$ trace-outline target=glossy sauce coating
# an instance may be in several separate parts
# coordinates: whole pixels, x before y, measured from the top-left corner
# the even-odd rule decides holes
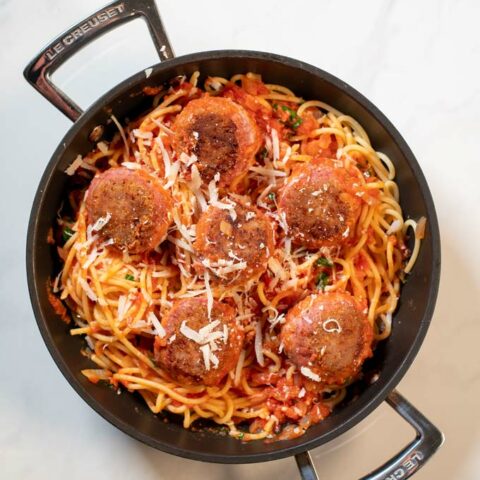
[[[307,368],[320,378],[316,380],[327,385],[340,385],[357,375],[365,359],[372,355],[371,347],[373,338],[373,329],[368,321],[367,317],[354,297],[347,293],[334,292],[310,295],[293,307],[286,316],[286,321],[281,330],[281,337],[286,355],[301,370]]]
[[[208,269],[213,281],[227,285],[237,285],[259,276],[267,267],[268,259],[273,252],[274,246],[274,235],[272,223],[266,216],[257,209],[251,206],[244,206],[236,203],[233,216],[232,211],[211,206],[203,213],[197,225],[197,237],[194,247],[199,259],[195,266],[196,270],[201,273]]]
[[[171,223],[171,217],[172,201],[169,193],[165,191],[158,180],[142,170],[132,170],[123,167],[112,168],[96,176],[91,183],[87,193],[86,206],[89,224],[93,224],[101,217],[105,218],[110,214],[110,219],[99,232],[100,236],[107,240],[113,239],[114,245],[133,254],[147,252],[153,249],[166,238],[168,228]]]
[[[224,333],[224,324],[227,329],[227,341],[223,337],[215,341],[216,348],[213,352],[218,359],[218,367],[211,364],[209,369],[206,368],[200,343],[186,337],[180,330],[183,323],[193,330],[198,331],[210,323],[206,298],[188,298],[177,302],[162,322],[166,333],[165,337],[161,340],[157,337],[155,344],[155,357],[159,364],[174,378],[185,384],[202,384],[210,386],[217,385],[229,371],[235,368],[243,345],[244,333],[242,328],[236,324],[234,307],[214,300],[211,315],[211,322],[218,320],[220,324],[212,331]]]
[[[182,153],[197,157],[195,163],[204,182],[209,183],[218,171],[220,174],[219,186],[224,186],[248,171],[249,166],[254,162],[255,155],[260,145],[260,137],[256,123],[249,113],[241,106],[227,98],[205,96],[189,102],[175,120],[173,127],[175,133],[174,146],[178,156]]]
[[[292,175],[281,191],[278,206],[280,214],[284,216],[289,229],[289,234],[295,244],[310,248],[331,247],[347,243],[354,233],[356,223],[360,214],[361,206],[361,199],[355,195],[355,185],[358,180],[343,167],[337,167],[334,160],[326,158],[316,158],[294,170]]]

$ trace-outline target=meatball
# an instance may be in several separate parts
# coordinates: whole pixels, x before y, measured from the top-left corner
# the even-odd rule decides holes
[[[310,248],[316,248],[337,246],[347,243],[353,236],[361,208],[361,199],[355,195],[355,182],[358,180],[343,167],[336,167],[333,160],[325,158],[317,158],[295,170],[280,194],[278,206],[281,215],[284,215],[293,243]]]
[[[162,340],[162,344],[156,343],[155,356],[159,364],[174,378],[185,384],[203,384],[209,386],[218,385],[228,372],[235,368],[243,345],[244,331],[235,321],[236,312],[231,306],[214,300],[210,318],[208,314],[208,298],[189,298],[177,302],[163,321],[166,334]]]
[[[124,249],[133,254],[146,252],[155,248],[166,236],[168,228],[171,222],[171,211],[173,204],[170,195],[164,190],[159,181],[142,170],[132,170],[123,167],[112,168],[96,176],[91,183],[88,190],[86,200],[86,206],[89,224],[94,224],[102,217],[109,220],[98,233],[102,237],[106,239],[113,239],[114,244],[120,249]]]
[[[230,286],[242,284],[264,272],[267,267],[267,262],[274,249],[274,235],[272,223],[263,213],[251,206],[245,206],[237,203],[233,206],[234,210],[221,209],[211,205],[202,215],[197,225],[197,237],[194,246],[199,261],[194,266],[200,274],[207,269],[211,275],[212,281]]]
[[[209,183],[217,172],[220,173],[220,186],[224,186],[247,171],[249,167],[254,161],[254,157],[260,146],[260,135],[255,121],[245,109],[231,100],[224,98],[206,96],[201,98],[190,101],[176,118],[173,127],[175,133],[174,142],[174,147],[178,155],[184,153],[190,156],[195,155],[197,159],[196,163],[201,177],[205,183]]]
[[[322,294],[313,294],[296,304],[288,313],[280,335],[286,355],[299,369],[304,376],[327,385],[341,385],[351,378],[357,375],[365,359],[372,355],[371,347],[373,338],[373,330],[366,315],[353,296],[347,293],[334,292]]]

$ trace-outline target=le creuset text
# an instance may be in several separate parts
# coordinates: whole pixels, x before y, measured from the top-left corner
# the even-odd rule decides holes
[[[82,37],[90,31],[94,29],[99,25],[106,22],[124,12],[125,8],[123,2],[121,4],[108,8],[94,15],[82,24],[73,30],[69,32],[58,42],[46,51],[45,55],[48,61],[53,60],[58,54],[64,50],[65,46],[71,45],[77,40]]]

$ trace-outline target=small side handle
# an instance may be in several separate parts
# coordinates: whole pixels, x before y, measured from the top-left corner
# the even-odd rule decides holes
[[[74,54],[103,34],[135,18],[143,18],[147,23],[151,37],[161,60],[173,58],[174,54],[154,0],[122,0],[111,3],[77,24],[55,39],[38,54],[28,65],[24,71],[24,76],[29,83],[57,108],[74,122],[83,113],[82,109],[52,82],[51,75]]]
[[[434,425],[418,410],[398,392],[395,390],[389,394],[386,400],[388,404],[410,424],[413,426],[416,432],[416,438],[400,452],[387,462],[377,469],[362,478],[361,480],[389,480],[406,479],[410,477],[425,465],[442,444],[444,440],[442,432]]]
[[[438,428],[434,425],[419,411],[398,392],[394,390],[389,395],[385,401],[412,426],[413,426],[416,432],[416,438],[400,452],[380,467],[359,480],[396,480],[400,479],[404,480],[410,477],[420,469],[433,455],[443,443],[444,437]],[[305,452],[295,456],[303,480],[319,480],[310,456],[309,452]]]

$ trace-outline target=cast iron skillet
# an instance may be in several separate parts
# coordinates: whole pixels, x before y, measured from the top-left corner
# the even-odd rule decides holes
[[[365,478],[406,478],[420,468],[442,443],[442,434],[394,389],[412,363],[430,324],[438,290],[440,267],[440,242],[436,215],[431,195],[421,170],[411,151],[399,133],[382,113],[364,97],[344,82],[322,70],[296,60],[267,53],[247,51],[216,51],[197,53],[175,59],[153,0],[124,0],[111,3],[57,38],[28,65],[24,73],[27,80],[43,95],[74,122],[54,153],[41,179],[34,201],[29,224],[26,259],[30,297],[39,328],[47,347],[63,375],[83,399],[104,418],[129,435],[157,449],[186,458],[221,463],[245,463],[266,461],[294,455],[304,478],[317,478],[307,451],[331,440],[354,426],[385,400],[415,427],[418,436],[403,451]],[[186,431],[175,420],[165,423],[147,409],[142,400],[131,394],[118,395],[110,388],[92,385],[79,371],[91,364],[80,352],[84,340],[68,335],[68,329],[51,308],[47,296],[47,281],[58,269],[54,250],[47,243],[47,231],[55,221],[56,213],[65,195],[67,179],[64,171],[77,155],[89,152],[102,135],[106,139],[114,133],[110,117],[112,113],[122,122],[144,111],[152,101],[142,93],[143,86],[160,84],[178,75],[189,75],[198,69],[203,76],[214,75],[228,77],[236,73],[250,71],[260,73],[267,82],[285,85],[306,99],[321,99],[359,120],[369,134],[375,147],[389,155],[395,163],[403,210],[407,217],[427,217],[426,234],[413,272],[402,290],[399,308],[395,315],[392,335],[378,346],[374,358],[365,365],[366,377],[379,373],[377,382],[356,385],[344,404],[336,409],[325,421],[313,426],[301,438],[273,443],[256,442],[244,443],[208,430]],[[140,16],[146,21],[162,62],[125,80],[100,98],[85,113],[50,81],[50,75],[73,54],[98,36],[123,23]]]

